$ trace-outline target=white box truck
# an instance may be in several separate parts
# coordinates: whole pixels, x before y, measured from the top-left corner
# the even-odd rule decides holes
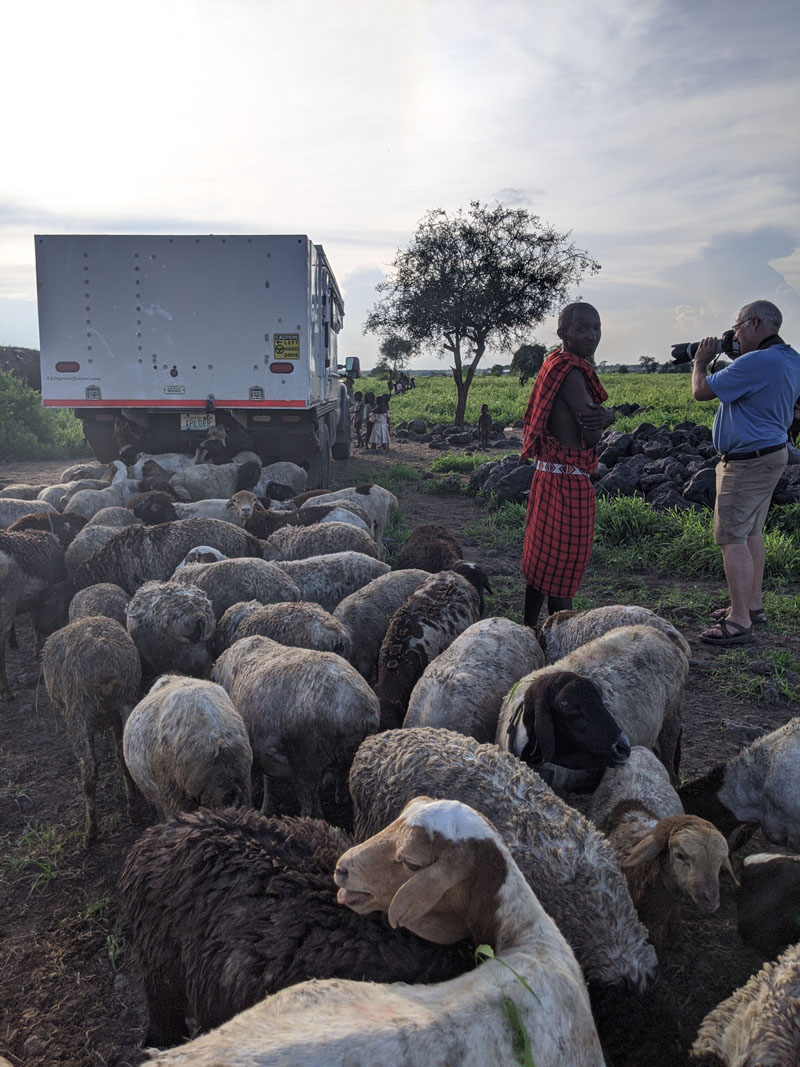
[[[344,316],[342,297],[322,247],[303,235],[257,236],[36,235],[35,239],[43,405],[71,408],[82,421],[86,439],[101,462],[113,460],[126,444],[144,452],[193,451],[213,425],[225,425],[230,450],[253,449],[265,463],[287,459],[309,468],[309,488],[328,485],[330,455],[342,460],[350,454],[350,434],[347,391],[337,365],[337,338]]]

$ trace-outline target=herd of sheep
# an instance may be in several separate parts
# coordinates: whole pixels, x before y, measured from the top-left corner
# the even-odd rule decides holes
[[[80,769],[86,847],[98,837],[96,734],[112,729],[130,817],[152,816],[124,863],[119,890],[148,1005],[150,1062],[165,1064],[475,1064],[533,1062],[539,1067],[595,1067],[655,980],[660,955],[679,935],[683,908],[708,916],[719,907],[719,874],[736,879],[739,935],[771,961],[705,1018],[691,1050],[693,1062],[790,1067],[800,1062],[800,950],[797,946],[800,856],[756,853],[734,871],[729,850],[757,828],[781,849],[800,850],[800,719],[793,719],[697,780],[679,785],[682,698],[689,671],[689,646],[676,628],[645,608],[616,606],[552,615],[535,632],[504,618],[484,618],[489,579],[443,526],[417,527],[402,547],[393,570],[383,559],[383,534],[398,499],[377,485],[305,493],[305,471],[288,462],[265,467],[247,452],[226,464],[195,464],[186,455],[141,456],[103,468],[70,468],[54,486],[10,486],[0,491],[0,701],[14,698],[4,659],[17,616],[29,612],[41,647],[44,684],[64,723]],[[323,799],[331,790],[352,832],[324,821]],[[287,784],[296,796],[301,816],[280,814]],[[486,961],[475,967],[473,945],[491,946]]]

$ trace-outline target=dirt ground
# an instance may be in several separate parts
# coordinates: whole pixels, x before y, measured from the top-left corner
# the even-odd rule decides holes
[[[87,852],[79,845],[83,806],[77,791],[77,769],[60,720],[47,699],[27,619],[19,627],[19,649],[7,654],[8,673],[17,698],[0,708],[0,1055],[27,1067],[110,1065],[121,1067],[141,1063],[145,1017],[134,958],[127,948],[117,905],[116,882],[125,856],[141,827],[129,826],[108,738],[98,745],[101,776],[97,789],[100,841]],[[627,1008],[607,1049],[612,1067],[677,1067],[688,1062],[687,1051],[703,1016],[758,969],[762,960],[737,940],[732,882],[723,875],[720,911],[708,919],[686,919],[679,943],[662,957],[660,982],[646,1002]],[[689,778],[736,752],[745,739],[735,723],[774,729],[799,711],[785,703],[731,701],[717,693],[709,674],[715,655],[695,639],[703,620],[672,617],[692,645],[694,657],[684,705],[683,773]],[[410,463],[420,470],[420,485],[400,498],[408,526],[436,520],[458,533],[481,516],[481,509],[466,496],[433,496],[420,491],[425,467],[435,453],[420,445],[398,445],[387,455],[362,453],[332,467],[338,485],[363,481],[365,464]],[[68,464],[32,462],[0,465],[0,486],[19,481],[51,484]],[[519,560],[492,548],[485,551],[466,541],[465,557],[481,563],[491,577],[518,575]],[[800,639],[760,638],[786,648],[800,656]],[[514,590],[499,599],[505,607],[520,608]],[[746,851],[769,848],[758,834]]]

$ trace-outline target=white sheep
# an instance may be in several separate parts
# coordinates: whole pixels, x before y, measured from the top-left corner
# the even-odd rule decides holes
[[[307,479],[307,471],[298,465],[288,461],[281,461],[263,466],[257,483],[253,489],[258,497],[266,497],[270,495],[268,491],[270,483],[287,487],[293,496],[305,490]]]
[[[480,741],[494,741],[501,704],[509,689],[526,673],[544,665],[544,655],[532,630],[505,618],[488,618],[472,624],[426,667],[411,693],[403,726],[407,728],[417,726],[444,727],[473,737]]]
[[[174,452],[157,454],[151,454],[140,452],[136,454],[135,462],[128,462],[130,476],[140,480],[144,477],[144,465],[150,461],[157,463],[164,471],[175,473],[194,464],[193,456],[187,454]],[[63,475],[61,480],[66,480]]]
[[[314,525],[325,522],[346,522],[375,536],[375,522],[368,512],[354,500],[344,500],[333,503],[319,505],[312,499],[307,506],[298,511],[298,521],[303,525]]]
[[[730,1067],[797,1067],[800,1059],[800,944],[789,948],[773,962],[767,963],[741,987],[709,1013],[703,1021],[691,1050],[691,1057],[719,1057],[714,1061]]]
[[[418,587],[431,576],[425,570],[397,570],[380,575],[339,602],[332,614],[347,627],[354,642],[350,662],[370,683],[375,679],[380,648],[393,615]]]
[[[681,702],[689,668],[688,659],[677,643],[659,630],[647,625],[638,624],[614,629],[580,646],[556,663],[536,671],[522,679],[504,703],[498,723],[497,743],[517,756],[532,748],[542,732],[540,692],[550,685],[550,680],[561,677],[567,685],[575,678],[589,684],[600,696],[602,705],[623,733],[629,751],[630,745],[643,745],[652,749],[665,765],[673,782],[676,778],[681,728]],[[614,761],[610,754],[608,759],[579,763],[567,761],[566,767],[582,767],[573,777],[582,784],[595,765],[599,772],[606,763]],[[545,724],[557,737],[562,713],[551,696]],[[561,769],[557,779],[559,788],[575,788],[570,771],[563,771],[563,759],[551,760],[545,752],[544,762],[558,764]]]
[[[381,487],[371,483],[347,488],[313,497],[301,506],[300,511],[307,507],[317,507],[321,505],[347,500],[353,500],[364,508],[374,522],[374,537],[380,553],[382,549],[382,541],[385,528],[392,513],[397,510],[398,502],[396,495]]]
[[[258,480],[261,470],[261,464],[247,461],[241,464],[235,462],[220,464],[199,464],[185,467],[174,474],[168,481],[178,491],[186,494],[186,500],[197,501],[212,498],[227,500],[241,489],[252,489]]]
[[[757,739],[726,763],[718,765],[705,775],[683,785],[678,791],[686,811],[708,819],[724,833],[729,834],[743,823],[758,823],[767,839],[777,846],[800,851],[800,717],[795,717],[777,729]]]
[[[3,498],[0,502],[0,529],[5,529],[21,517],[42,512],[57,513],[57,508],[51,504],[41,500],[27,500],[12,498]]]
[[[642,991],[654,977],[657,957],[637,916],[611,844],[577,811],[558,798],[534,770],[494,746],[445,729],[417,728],[387,731],[365,740],[354,757],[349,782],[354,807],[356,840],[363,840],[398,816],[406,802],[420,794],[461,800],[485,814],[500,831],[529,883],[570,944],[589,981],[610,989],[625,984]]]
[[[499,833],[484,817],[461,803],[420,797],[410,802],[399,817],[374,838],[342,854],[335,872],[340,901],[361,913],[385,910],[393,927],[403,926],[429,940],[449,942],[465,936],[490,945],[494,955],[474,971],[435,985],[377,984],[334,979],[306,982],[274,994],[212,1032],[170,1052],[154,1054],[151,1062],[206,1067],[302,1064],[306,1067],[371,1067],[382,1062],[417,1067],[451,1064],[473,1067],[514,1062],[520,1040],[528,1046],[528,1061],[543,1067],[603,1067],[604,1060],[581,971],[570,948],[526,882]]]
[[[622,605],[616,604],[583,611],[559,611],[549,616],[539,627],[539,639],[544,650],[546,663],[553,664],[577,648],[615,628],[640,624],[652,626],[671,637],[688,659],[691,654],[690,646],[681,633],[673,625],[651,610],[637,605]]]
[[[214,664],[211,678],[226,689],[248,728],[255,764],[264,774],[292,778],[303,815],[321,816],[320,789],[326,771],[348,764],[364,736],[377,730],[379,711],[378,699],[363,679],[345,660],[335,654],[285,646],[260,635],[238,639]],[[265,776],[263,812],[269,812],[270,802]]]
[[[346,627],[318,604],[303,601],[264,604],[256,600],[234,604],[224,612],[218,622],[214,640],[214,647],[218,654],[243,637],[261,635],[283,644],[334,653],[349,661],[352,650],[352,639]]]
[[[370,533],[351,524],[342,522],[327,521],[309,526],[284,526],[270,535],[265,544],[264,558],[268,560],[295,560],[341,552],[357,552],[377,558],[376,542]]]
[[[183,585],[177,582],[150,581],[141,586],[130,601],[127,610],[127,629],[143,661],[154,675],[169,671],[179,671],[191,675],[203,675],[212,660],[208,645],[214,633],[216,621],[210,600],[203,591],[191,585]]]
[[[700,914],[709,915],[719,908],[719,873],[723,865],[733,878],[725,837],[707,820],[684,814],[678,795],[670,783],[666,770],[654,754],[644,747],[635,746],[627,763],[620,767],[607,769],[590,806],[590,813],[616,850],[640,919],[648,929],[651,942],[658,952],[673,941],[679,921],[683,902],[689,899]]]
[[[164,818],[201,806],[217,808],[250,804],[253,755],[244,722],[223,688],[211,682],[167,674],[158,678],[147,694],[133,709],[125,724],[123,736],[123,754],[132,778],[145,797],[158,808]]]
[[[255,599],[265,604],[286,601],[297,601],[301,599],[300,590],[295,582],[283,572],[277,564],[261,559],[244,557],[209,563],[184,564],[175,571],[172,581],[187,586],[192,585],[202,590],[209,597],[216,619],[221,618],[225,611],[234,604],[244,600]]]
[[[115,472],[110,485],[102,489],[82,489],[69,496],[63,507],[64,513],[77,513],[89,519],[102,508],[113,506],[123,506],[139,491],[140,483],[138,479],[128,479],[126,466],[120,460],[114,461]]]
[[[300,589],[300,599],[318,603],[330,613],[346,597],[377,577],[391,570],[388,564],[359,552],[347,551],[323,554],[300,560],[279,561],[273,564],[281,569]]]

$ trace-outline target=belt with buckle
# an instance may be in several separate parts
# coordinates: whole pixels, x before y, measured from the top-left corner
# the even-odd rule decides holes
[[[764,456],[774,453],[786,447],[786,442],[777,445],[771,446],[753,451],[721,454],[721,459],[726,462],[733,461],[747,460]]]

